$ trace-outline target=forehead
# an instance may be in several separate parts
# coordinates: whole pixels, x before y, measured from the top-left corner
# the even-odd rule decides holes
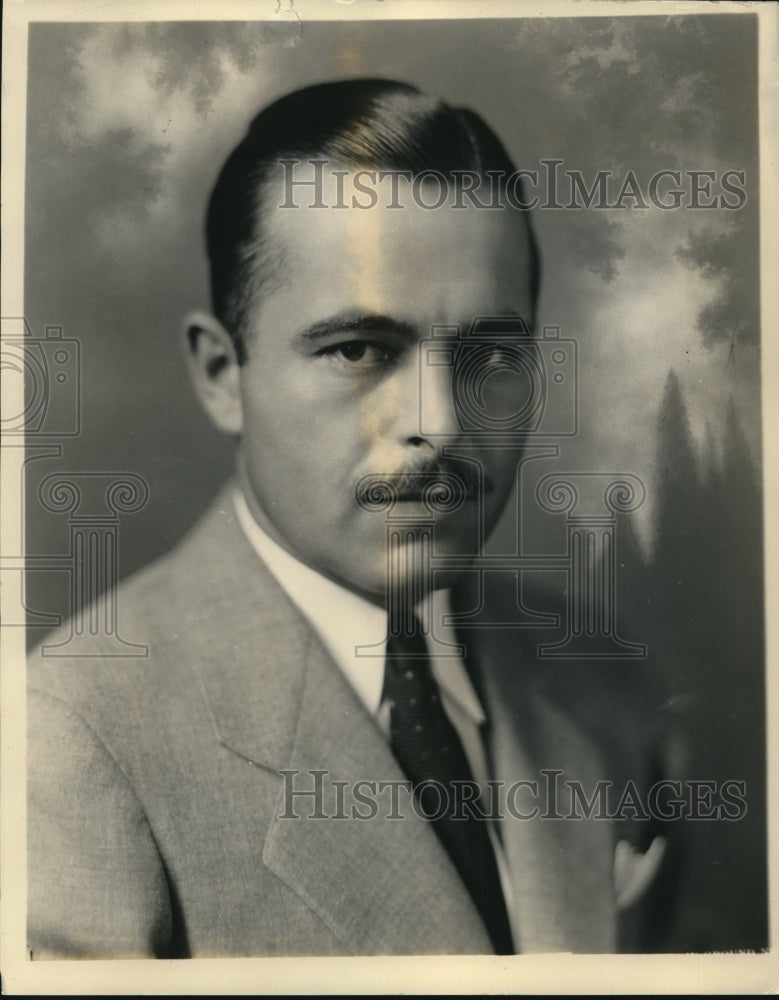
[[[266,194],[264,216],[268,252],[281,255],[273,293],[279,305],[285,300],[297,310],[324,312],[350,307],[402,316],[414,322],[458,323],[492,311],[518,310],[529,316],[531,307],[530,248],[527,228],[516,212],[504,209],[486,209],[470,204],[456,209],[450,196],[440,208],[425,208],[437,202],[441,189],[436,180],[412,187],[411,181],[395,176],[394,185],[354,172],[340,177],[325,169],[319,188],[303,187],[295,191],[295,207],[281,208],[286,194],[282,183],[272,184]],[[365,185],[375,191],[376,203],[368,206]]]

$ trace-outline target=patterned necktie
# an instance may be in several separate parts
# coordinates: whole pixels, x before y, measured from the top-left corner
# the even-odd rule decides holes
[[[412,635],[389,636],[383,696],[390,702],[390,733],[393,752],[401,767],[416,789],[423,782],[435,782],[444,788],[444,795],[428,784],[415,792],[422,814],[429,817],[436,833],[449,855],[483,918],[497,954],[513,954],[512,938],[496,860],[489,834],[489,820],[475,818],[466,807],[461,811],[466,818],[452,819],[455,799],[452,782],[473,782],[467,758],[459,738],[441,703],[437,685],[432,675],[426,643],[416,619],[416,630]]]

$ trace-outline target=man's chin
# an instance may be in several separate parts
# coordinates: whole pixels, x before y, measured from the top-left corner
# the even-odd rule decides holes
[[[429,569],[425,572],[395,572],[390,574],[385,570],[382,574],[368,577],[363,575],[358,581],[353,580],[345,585],[351,590],[374,604],[386,608],[415,606],[433,591],[453,588],[460,580],[469,568],[472,557],[460,557],[456,568],[444,569]]]
[[[476,554],[472,532],[462,530],[462,526],[436,524],[432,534],[418,532],[413,524],[397,523],[387,535],[377,538],[375,533],[363,533],[359,543],[357,533],[353,533],[349,545],[338,551],[338,560],[328,563],[323,559],[319,560],[317,568],[336,582],[373,603],[387,607],[392,600],[397,604],[414,605],[432,590],[451,588],[470,566]]]

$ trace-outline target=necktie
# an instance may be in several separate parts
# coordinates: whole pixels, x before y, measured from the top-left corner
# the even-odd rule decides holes
[[[452,783],[473,780],[462,744],[441,703],[436,682],[432,675],[426,643],[417,619],[414,633],[389,637],[383,696],[390,702],[390,734],[393,753],[415,789],[421,782],[434,782],[443,787],[448,797],[448,807],[443,795],[428,784],[415,792],[423,814],[429,817],[436,833],[449,855],[482,916],[497,954],[511,954],[513,950],[511,933],[496,860],[489,835],[489,820],[475,818],[466,808],[461,811],[466,817],[452,819],[455,797]]]

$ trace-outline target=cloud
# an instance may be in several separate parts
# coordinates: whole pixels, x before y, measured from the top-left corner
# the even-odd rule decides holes
[[[736,349],[737,343],[752,347],[759,345],[759,265],[755,236],[742,219],[722,221],[717,229],[709,226],[699,231],[690,233],[685,244],[676,251],[676,256],[692,269],[696,270],[708,281],[711,297],[701,308],[696,319],[696,326],[702,335],[704,345],[711,348],[724,342]]]

